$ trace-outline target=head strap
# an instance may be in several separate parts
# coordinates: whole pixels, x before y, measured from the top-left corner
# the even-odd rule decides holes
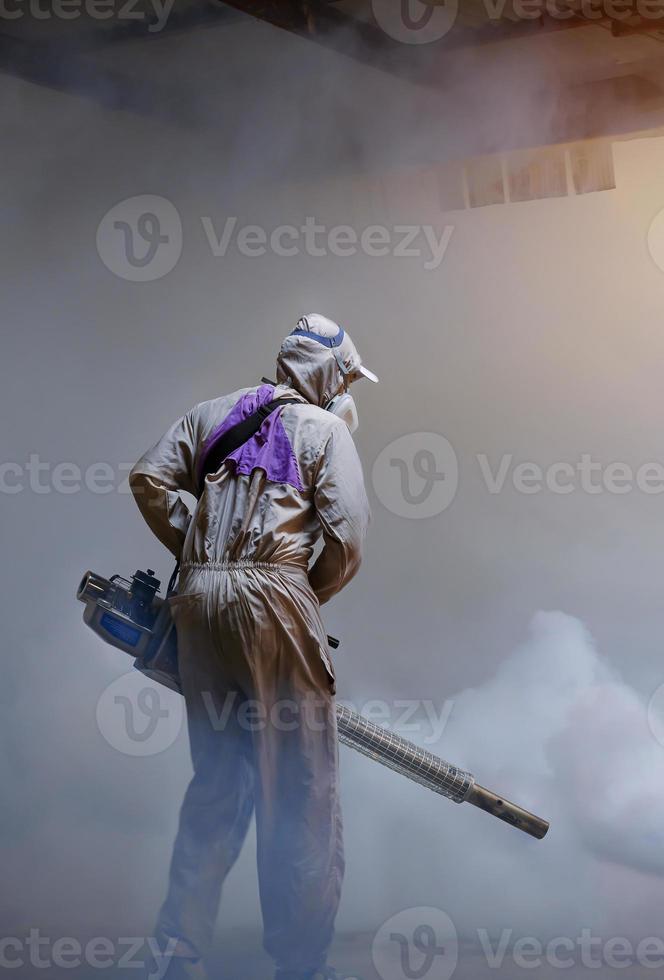
[[[343,328],[339,327],[338,333],[333,337],[327,337],[299,327],[292,331],[291,336],[298,336],[307,337],[315,341],[328,348],[333,349],[341,345],[345,335]],[[302,319],[306,322],[306,318]]]

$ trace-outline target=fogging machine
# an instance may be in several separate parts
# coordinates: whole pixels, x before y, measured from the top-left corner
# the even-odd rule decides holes
[[[115,574],[109,580],[91,571],[86,572],[77,590],[77,598],[85,604],[84,622],[106,642],[134,657],[134,666],[145,675],[181,694],[178,670],[176,633],[167,600],[174,593],[177,567],[166,589],[166,599],[158,595],[161,586],[152,569],[137,571],[129,580]],[[338,740],[359,752],[456,803],[469,803],[480,808],[535,838],[542,839],[550,828],[548,822],[476,783],[473,775],[368,720],[345,706],[337,705]],[[336,647],[340,644],[332,637],[328,637],[329,646]]]

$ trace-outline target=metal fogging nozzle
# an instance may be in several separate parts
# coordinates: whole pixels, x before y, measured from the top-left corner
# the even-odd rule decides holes
[[[538,839],[542,839],[547,833],[549,829],[549,822],[475,783],[470,790],[465,801],[485,811],[510,824],[516,828]]]

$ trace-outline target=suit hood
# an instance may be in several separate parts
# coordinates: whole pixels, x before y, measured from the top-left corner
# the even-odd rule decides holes
[[[288,336],[283,343],[277,358],[277,379],[280,384],[288,384],[312,404],[325,407],[330,400],[344,388],[344,378],[334,355],[330,349],[307,337]]]

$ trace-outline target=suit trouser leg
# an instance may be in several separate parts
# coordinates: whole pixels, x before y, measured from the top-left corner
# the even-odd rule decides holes
[[[219,654],[203,610],[204,597],[183,595],[171,603],[178,634],[179,669],[186,703],[191,751],[194,773],[183,802],[170,869],[168,894],[159,916],[157,933],[162,947],[171,939],[178,939],[175,954],[196,957],[207,955],[211,945],[223,882],[238,857],[248,829],[253,809],[253,775],[251,735],[239,725],[236,708],[241,695],[229,682],[221,666]]]
[[[304,573],[278,569],[239,569],[226,576],[223,587],[225,602],[222,630],[222,646],[233,662],[233,672],[259,708],[264,721],[253,731],[258,866],[265,948],[282,970],[305,970],[323,965],[333,936],[334,922],[340,899],[344,862],[338,778],[338,748],[333,676],[321,654],[326,640],[317,602]]]
[[[283,723],[267,727],[257,745],[258,773],[256,792],[256,810],[259,882],[264,923],[264,947],[281,970],[308,970],[324,965],[334,930],[334,922],[340,898],[344,867],[341,816],[338,795],[336,718],[333,698],[322,692],[305,702],[290,698],[280,712]],[[287,719],[291,711],[298,726],[291,729]]]

